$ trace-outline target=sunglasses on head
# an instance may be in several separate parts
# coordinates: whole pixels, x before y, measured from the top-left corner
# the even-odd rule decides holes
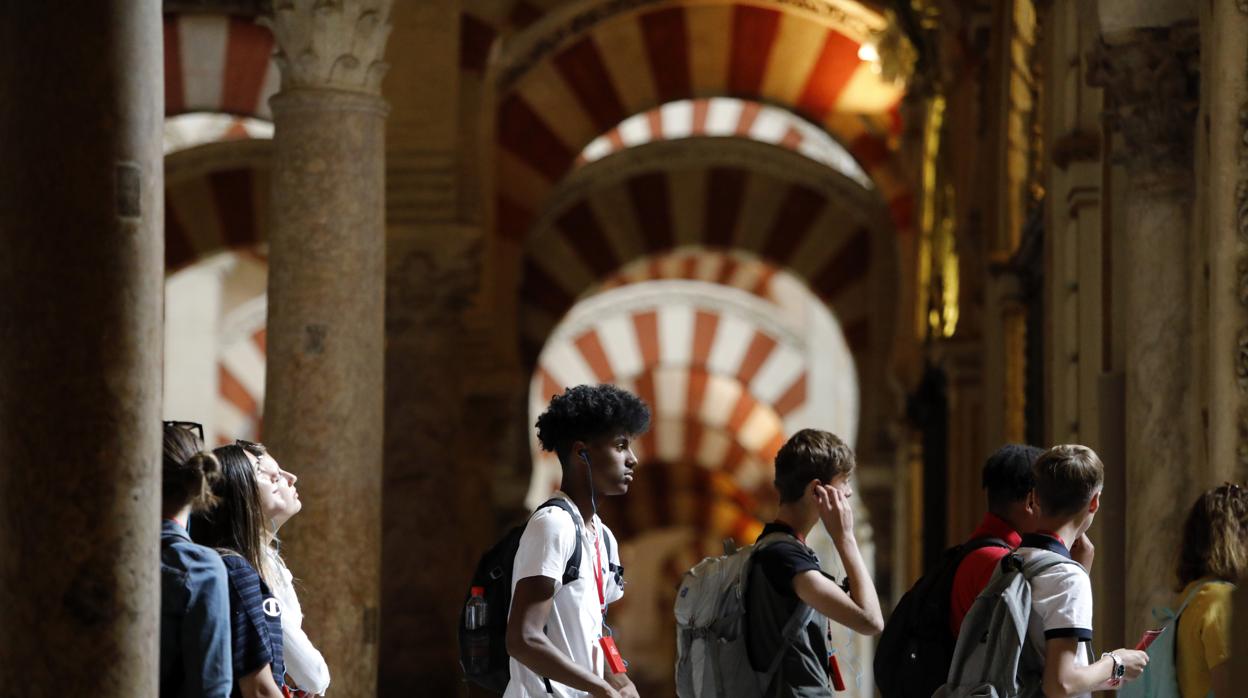
[[[166,420],[161,423],[165,426],[171,426],[188,430],[195,432],[200,440],[201,444],[204,442],[204,431],[201,423],[186,421]]]

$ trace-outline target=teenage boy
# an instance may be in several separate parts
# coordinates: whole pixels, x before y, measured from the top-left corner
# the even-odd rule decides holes
[[[1121,679],[1132,680],[1143,672],[1148,660],[1146,652],[1127,649],[1104,653],[1098,661],[1090,662],[1090,643],[1092,638],[1093,596],[1087,569],[1092,563],[1094,551],[1086,537],[1099,506],[1104,477],[1104,466],[1095,452],[1081,445],[1058,445],[1038,457],[1033,469],[1036,484],[1029,500],[1036,513],[1036,532],[1024,533],[1018,553],[1026,564],[1041,550],[1048,550],[1080,563],[1055,565],[1031,579],[1032,606],[1026,641],[1044,658],[1043,690],[1046,697],[1089,697],[1092,691],[1113,688]],[[1066,541],[1077,542],[1074,556]]]
[[[747,647],[752,667],[761,672],[768,669],[777,652],[784,652],[776,677],[764,693],[769,697],[833,697],[828,674],[827,622],[834,621],[862,634],[879,635],[884,625],[878,597],[855,538],[849,479],[855,464],[854,453],[840,438],[826,431],[807,429],[798,432],[781,448],[775,459],[775,484],[781,500],[776,519],[765,526],[759,539],[777,532],[791,537],[755,552],[747,587]],[[805,543],[807,534],[821,520],[848,572],[848,593],[821,569],[819,558]],[[795,642],[787,643],[781,638],[783,626],[803,604],[817,612]]]
[[[631,440],[649,429],[649,408],[633,394],[610,385],[572,387],[552,399],[547,410],[537,420],[538,439],[543,449],[555,453],[562,467],[562,486],[555,496],[571,502],[573,514],[557,506],[540,508],[528,521],[515,556],[511,606],[505,639],[510,657],[510,679],[504,698],[581,698],[637,698],[637,691],[625,673],[612,672],[603,654],[614,647],[605,623],[607,605],[623,596],[618,541],[596,514],[596,497],[624,495],[629,489],[637,463]],[[576,544],[578,528],[582,547],[579,578],[563,584],[563,574]]]
[[[990,456],[983,467],[981,479],[987,498],[988,510],[979,526],[971,535],[968,544],[989,539],[1000,541],[1005,545],[984,545],[974,549],[963,557],[954,575],[950,601],[950,627],[953,638],[957,637],[960,628],[975,599],[986,587],[1002,558],[1020,545],[1022,533],[1033,530],[1034,513],[1028,501],[1034,484],[1033,465],[1044,450],[1029,445],[1007,444]]]

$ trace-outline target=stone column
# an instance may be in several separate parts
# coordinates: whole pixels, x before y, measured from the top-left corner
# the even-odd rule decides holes
[[[1122,140],[1111,149],[1116,160],[1125,165],[1124,203],[1127,241],[1120,273],[1126,276],[1125,360],[1126,524],[1126,637],[1137,637],[1149,617],[1148,608],[1170,601],[1175,555],[1184,515],[1196,491],[1204,465],[1196,430],[1192,336],[1193,229],[1192,210],[1194,191],[1193,146],[1198,89],[1199,35],[1191,23],[1160,29],[1142,29],[1119,35],[1120,42],[1096,46],[1089,70],[1090,83],[1106,88],[1106,118]]]
[[[1216,481],[1248,478],[1248,2],[1201,4],[1202,35],[1204,39],[1203,72],[1207,77],[1202,90],[1203,126],[1207,142],[1201,180],[1204,190],[1203,207],[1208,238],[1209,292],[1208,400],[1210,465]]]
[[[161,136],[163,101],[161,4],[156,0],[102,0],[88,3],[6,2],[0,29],[0,300],[0,552],[0,693],[28,696],[88,695],[115,698],[157,695],[159,490],[163,253],[163,178]]]
[[[387,106],[379,93],[386,66],[382,58],[389,30],[390,0],[286,0],[275,3],[275,15],[268,22],[276,37],[283,87],[271,100],[275,123],[264,439],[279,461],[298,474],[304,510],[283,529],[284,553],[300,585],[305,628],[328,660],[336,696],[373,696],[376,690],[379,587],[383,411],[385,231],[384,129]]]

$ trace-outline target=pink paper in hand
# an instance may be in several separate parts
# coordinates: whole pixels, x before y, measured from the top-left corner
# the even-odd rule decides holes
[[[1157,637],[1164,632],[1165,627],[1159,628],[1161,629],[1146,630],[1137,644],[1135,650],[1146,651],[1150,645],[1154,642]]]

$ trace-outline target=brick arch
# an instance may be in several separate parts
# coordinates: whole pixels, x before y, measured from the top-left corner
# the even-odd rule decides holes
[[[278,91],[280,80],[279,71],[272,59],[274,39],[269,29],[258,24],[251,18],[215,13],[165,14],[163,35],[164,41],[165,117],[192,112],[214,112],[272,120],[267,99]]]
[[[219,252],[233,250],[261,253],[267,237],[270,186],[269,179],[271,141],[257,139],[215,142],[173,153],[166,157],[165,202],[166,272],[171,273]]]
[[[774,300],[772,283],[778,270],[772,265],[753,256],[736,251],[718,251],[694,248],[679,248],[668,254],[658,255],[626,265],[617,273],[605,280],[600,288],[606,290],[648,281],[677,279],[705,281],[743,290],[766,300]]]
[[[519,251],[516,273],[523,353],[533,362],[555,324],[580,296],[633,260],[664,254],[680,247],[747,252],[773,266],[790,270],[833,309],[857,358],[862,359],[870,352],[887,353],[896,314],[896,245],[885,209],[877,196],[829,169],[783,149],[750,141],[713,139],[686,139],[639,146],[581,168],[552,199],[551,207],[530,231],[515,231],[523,237],[512,242]]]
[[[632,390],[652,407],[652,428],[634,444],[641,462],[683,463],[728,474],[742,491],[766,497],[772,460],[789,434],[810,424],[806,406],[812,389],[810,371],[814,358],[805,329],[773,317],[778,305],[718,291],[703,285],[680,282],[641,292],[615,293],[568,320],[548,341],[530,385],[530,411],[540,412],[552,396],[578,384],[613,383]],[[559,482],[559,466],[552,456],[534,451],[535,467],[530,497],[543,496]],[[834,355],[849,353],[844,343],[832,341],[820,353],[838,365]],[[835,410],[858,410],[857,398],[836,405]],[[846,357],[847,380],[857,384],[853,365]]]
[[[880,27],[884,20],[864,7],[861,14],[875,20],[837,18],[832,10],[822,14],[767,0],[694,3],[677,1],[647,3],[635,11],[622,11],[606,3],[578,5],[525,28],[495,13],[483,18],[465,15],[461,31],[461,68],[496,93],[496,231],[504,235],[544,208],[545,197],[570,170],[584,147],[628,117],[649,112],[666,102],[728,95],[784,108],[821,127],[853,154],[889,204],[898,233],[913,228],[913,198],[894,151],[901,125],[897,105],[901,90],[883,84],[856,55],[869,26]]]

